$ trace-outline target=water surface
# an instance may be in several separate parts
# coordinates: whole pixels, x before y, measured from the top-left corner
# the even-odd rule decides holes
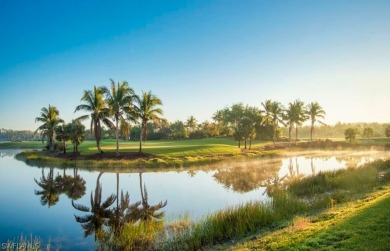
[[[220,209],[254,200],[269,200],[266,193],[266,185],[273,182],[281,182],[289,178],[315,174],[322,171],[351,167],[356,167],[362,164],[376,159],[389,157],[389,153],[377,151],[357,152],[344,151],[340,152],[314,152],[290,153],[283,157],[273,158],[253,159],[249,161],[242,161],[226,162],[208,166],[196,167],[174,171],[131,173],[110,173],[92,172],[79,169],[41,168],[28,166],[23,162],[15,160],[14,155],[18,150],[0,150],[0,200],[2,204],[0,211],[0,242],[4,244],[8,240],[13,240],[22,235],[31,237],[38,236],[45,242],[49,240],[53,247],[61,247],[61,250],[94,250],[94,233],[85,238],[85,232],[74,217],[88,215],[72,207],[72,199],[77,204],[91,207],[91,194],[94,199],[97,192],[97,187],[101,189],[101,202],[112,195],[120,197],[121,192],[129,194],[131,203],[145,200],[146,193],[149,206],[167,203],[159,212],[165,212],[165,221],[169,222],[181,215],[187,215],[195,220],[207,214]],[[118,201],[114,201],[108,209],[114,209]]]

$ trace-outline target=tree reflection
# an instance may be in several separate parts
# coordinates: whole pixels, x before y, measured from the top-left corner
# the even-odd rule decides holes
[[[59,200],[60,187],[58,183],[54,178],[54,168],[50,168],[49,172],[47,176],[46,177],[43,169],[42,171],[42,175],[39,182],[34,177],[35,183],[43,189],[39,191],[35,190],[35,194],[41,196],[40,201],[43,206],[48,205],[48,207],[50,207],[56,204]]]
[[[140,213],[140,220],[144,221],[151,220],[162,220],[164,216],[164,212],[156,212],[159,210],[163,208],[167,205],[167,200],[164,202],[160,201],[158,204],[151,206],[148,201],[148,195],[146,185],[142,186],[142,173],[143,172],[139,173],[140,187],[141,195],[142,205]]]
[[[258,164],[253,163],[251,166],[247,165],[244,165],[221,169],[217,170],[217,171],[214,175],[215,180],[219,183],[223,185],[226,189],[231,189],[236,192],[243,193],[251,191],[265,185],[266,180],[270,179],[276,175],[282,165],[282,160],[273,160],[271,161],[265,161]]]
[[[80,223],[84,231],[84,237],[94,234],[96,240],[103,232],[103,228],[107,223],[108,219],[112,216],[112,211],[109,207],[116,201],[116,197],[113,193],[102,202],[102,186],[100,182],[100,177],[104,173],[100,172],[97,178],[96,184],[95,193],[91,192],[91,196],[90,201],[91,206],[89,207],[74,203],[72,199],[72,204],[74,208],[80,211],[88,213],[89,212],[90,214],[83,216],[75,216],[76,221]]]

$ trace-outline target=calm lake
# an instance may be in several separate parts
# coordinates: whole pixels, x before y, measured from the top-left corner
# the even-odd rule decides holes
[[[268,200],[266,193],[266,185],[298,176],[312,175],[324,170],[332,170],[349,167],[356,167],[364,163],[381,158],[386,158],[390,156],[389,152],[377,151],[355,152],[350,151],[289,153],[282,157],[274,158],[252,159],[248,161],[225,162],[213,165],[168,171],[135,173],[110,173],[92,172],[81,169],[40,168],[27,165],[23,162],[16,160],[13,156],[21,150],[0,150],[0,199],[1,203],[0,212],[0,243],[16,240],[22,235],[28,238],[38,236],[45,243],[50,241],[52,247],[64,250],[94,250],[94,239],[93,234],[85,238],[83,229],[74,216],[83,216],[88,214],[75,209],[72,205],[72,199],[78,204],[91,208],[91,194],[95,196],[97,189],[97,183],[101,184],[102,203],[109,196],[128,192],[131,203],[147,199],[148,204],[152,206],[167,201],[167,205],[158,211],[165,213],[165,221],[169,222],[185,215],[195,220],[214,211],[253,200]],[[109,207],[114,209],[116,201]]]

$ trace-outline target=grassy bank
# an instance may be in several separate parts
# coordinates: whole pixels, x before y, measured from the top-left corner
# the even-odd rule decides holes
[[[252,149],[244,151],[236,146],[236,142],[231,139],[221,138],[214,138],[210,139],[170,141],[148,141],[143,146],[143,154],[138,154],[138,142],[120,142],[120,157],[115,157],[115,141],[111,140],[103,141],[101,145],[105,153],[99,154],[93,141],[84,142],[80,147],[81,154],[76,156],[71,153],[65,155],[61,153],[51,153],[47,151],[26,151],[16,155],[17,159],[25,161],[28,165],[45,167],[46,166],[69,167],[81,167],[97,169],[104,168],[105,170],[119,168],[145,168],[168,167],[178,167],[205,164],[210,164],[224,160],[234,158],[272,156],[278,155],[276,150],[263,151],[262,147],[268,142],[258,141],[253,142]]]
[[[242,251],[247,250],[390,250],[390,237],[389,233],[390,215],[387,213],[390,206],[390,187],[386,186],[363,199],[358,200],[330,208],[321,213],[310,216],[298,216],[293,219],[287,227],[277,231],[254,235],[241,241],[235,245],[222,245],[212,249],[229,250],[238,250]]]
[[[390,179],[390,160],[385,161],[377,161],[367,164],[360,168],[321,173],[315,176],[292,181],[287,184],[276,184],[272,187],[267,188],[268,195],[273,199],[269,202],[254,202],[226,209],[207,216],[198,222],[192,223],[170,235],[165,236],[164,240],[157,243],[159,250],[198,250],[210,246],[212,250],[217,249],[236,248],[240,250],[285,250],[290,248],[291,243],[298,245],[289,250],[310,250],[331,247],[332,238],[341,238],[349,226],[350,235],[344,235],[349,239],[356,230],[353,226],[360,218],[347,224],[344,220],[353,216],[360,217],[368,223],[374,213],[379,213],[379,217],[385,218],[387,223],[382,227],[388,229],[390,218],[386,210],[379,211],[387,206],[390,202],[378,203],[383,200],[390,200],[390,188],[387,184]],[[247,238],[251,234],[250,240],[232,248],[230,243]],[[378,240],[381,235],[374,227],[374,223],[370,223],[372,234]],[[300,230],[306,230],[308,226],[313,226],[312,230],[304,232],[313,238],[312,242],[306,240],[307,236]],[[367,216],[359,216],[363,209],[368,209],[372,207],[373,212],[367,212]],[[344,223],[343,227],[332,229],[328,228],[338,223]],[[320,237],[316,235],[324,231],[331,231]],[[211,246],[226,242],[220,246]],[[380,209],[375,209],[377,204]],[[376,222],[377,218],[371,221]],[[301,243],[305,239],[305,243]]]
[[[68,154],[56,153],[52,153],[45,151],[28,151],[18,154],[17,159],[25,161],[28,165],[45,167],[45,166],[68,167],[81,167],[97,169],[104,168],[145,168],[168,167],[179,167],[195,165],[210,164],[229,159],[268,156],[273,156],[282,150],[287,149],[294,151],[299,150],[319,149],[342,150],[358,150],[378,148],[383,150],[390,143],[389,139],[385,138],[371,139],[369,145],[366,141],[362,143],[356,142],[352,144],[344,141],[338,141],[320,140],[312,143],[308,142],[300,142],[296,145],[294,144],[289,148],[289,142],[278,142],[275,148],[272,142],[260,141],[253,141],[251,150],[241,149],[237,147],[237,142],[229,138],[207,138],[209,139],[165,141],[148,141],[142,144],[143,154],[138,154],[139,142],[120,141],[120,156],[118,157],[114,154],[116,149],[116,144],[115,140],[105,140],[101,142],[101,147],[105,153],[99,154],[94,141],[85,141],[79,146],[80,154],[74,156],[71,152],[72,144],[68,145],[67,150]],[[40,142],[8,142],[4,143],[0,143],[0,149],[4,148],[9,149],[13,148],[32,149],[42,148],[44,145]]]

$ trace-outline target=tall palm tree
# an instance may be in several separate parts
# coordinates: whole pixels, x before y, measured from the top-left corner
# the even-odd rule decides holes
[[[129,87],[128,82],[124,81],[116,83],[111,78],[111,88],[109,89],[106,87],[102,87],[102,91],[106,96],[106,103],[110,110],[110,114],[114,117],[115,123],[116,147],[116,155],[119,156],[119,124],[120,120],[124,118],[124,114],[130,114],[134,108],[132,103],[135,96],[133,89]]]
[[[318,120],[318,118],[324,118],[326,113],[325,112],[322,107],[317,103],[319,102],[312,102],[306,106],[306,110],[305,112],[306,114],[309,118],[311,122],[310,137],[310,141],[312,142],[313,135],[315,122],[317,122],[321,124],[325,124],[323,122]]]
[[[261,103],[261,104],[263,108],[262,112],[264,113],[263,122],[266,125],[271,125],[272,123],[272,116],[271,112],[272,108],[272,103],[274,103],[270,100],[266,100],[266,101]]]
[[[83,216],[75,216],[76,221],[80,223],[84,231],[84,236],[86,237],[94,233],[95,239],[103,234],[103,226],[108,224],[108,220],[112,217],[112,209],[109,207],[116,201],[116,195],[112,194],[102,203],[102,186],[99,181],[102,174],[102,171],[98,176],[96,184],[95,193],[91,193],[91,200],[90,198],[91,207],[90,208],[86,206],[74,203],[72,199],[72,206],[76,209],[83,212],[90,213],[90,214]]]
[[[277,133],[279,125],[280,124],[284,124],[283,117],[283,107],[280,102],[274,101],[271,103],[271,107],[270,114],[272,119],[272,123],[274,127],[274,134],[273,136],[274,146],[277,139]]]
[[[141,124],[141,129],[142,138],[140,135],[140,145],[139,150],[140,154],[142,151],[142,147],[141,140],[145,141],[146,139],[147,128],[146,126],[149,120],[153,120],[153,121],[157,122],[161,119],[158,115],[164,115],[162,109],[158,106],[162,106],[162,102],[160,98],[150,92],[142,92],[142,96],[140,97],[136,96],[135,99],[137,105],[136,106],[136,116],[140,120]]]
[[[83,96],[80,98],[83,104],[79,105],[75,108],[75,112],[80,111],[85,111],[90,112],[90,115],[85,115],[78,118],[79,120],[83,120],[89,117],[91,118],[90,129],[94,136],[96,141],[96,145],[100,153],[104,153],[100,146],[102,127],[102,123],[106,125],[107,127],[112,128],[112,122],[108,119],[109,115],[109,110],[106,106],[104,99],[104,94],[102,88],[94,86],[93,90],[84,90]]]
[[[296,132],[295,135],[295,143],[297,143],[298,133],[298,128],[303,124],[301,123],[305,122],[308,118],[305,113],[305,111],[304,102],[303,102],[298,99],[296,100],[295,100],[293,104],[295,112],[295,118],[294,120]]]
[[[49,105],[48,108],[44,107],[41,109],[41,113],[40,117],[36,117],[35,122],[42,122],[43,124],[36,129],[35,133],[40,132],[42,138],[42,142],[43,142],[45,137],[47,137],[49,142],[49,148],[51,152],[54,150],[54,144],[53,139],[54,141],[56,127],[60,124],[64,122],[60,117],[59,119],[59,113],[58,109],[54,106]]]
[[[292,129],[294,125],[295,122],[295,118],[294,107],[292,103],[289,103],[289,105],[287,109],[285,111],[284,116],[283,114],[285,122],[287,123],[285,123],[288,128],[289,142],[289,146],[291,146],[291,139]]]

